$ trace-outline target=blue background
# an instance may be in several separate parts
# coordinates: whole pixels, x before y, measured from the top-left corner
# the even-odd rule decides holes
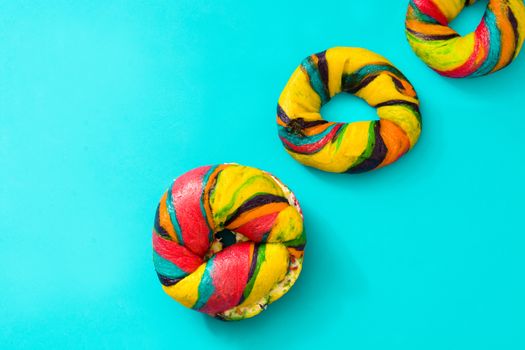
[[[506,70],[476,80],[452,80],[437,76],[419,61],[406,43],[403,24],[407,1],[182,1],[1,1],[0,6],[0,339],[1,348],[139,348],[294,349],[326,346],[359,349],[517,349],[525,348],[524,205],[523,107],[525,71],[523,55]],[[172,179],[193,167],[221,162],[238,162],[272,171],[295,191],[304,209],[308,240],[303,274],[291,292],[255,319],[234,323],[224,323],[183,308],[163,293],[151,263],[151,231],[156,203]],[[424,129],[418,145],[400,161],[384,169],[358,176],[330,174],[300,166],[286,154],[276,134],[275,113],[276,101],[290,74],[305,56],[333,46],[361,46],[385,55],[410,78],[421,97]],[[329,120],[348,121],[373,118],[375,111],[353,96],[337,98],[322,111]],[[452,25],[464,34],[477,26],[487,1],[463,13]]]

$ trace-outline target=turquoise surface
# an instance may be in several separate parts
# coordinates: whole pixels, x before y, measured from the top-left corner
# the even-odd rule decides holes
[[[1,1],[0,10],[0,349],[150,348],[207,349],[308,349],[312,348],[387,349],[525,349],[525,232],[523,223],[525,163],[523,129],[525,65],[523,53],[507,70],[472,80],[444,79],[428,69],[413,53],[405,39],[403,22],[407,1],[184,1]],[[304,210],[308,239],[303,273],[292,291],[255,319],[225,324],[184,308],[163,293],[152,266],[151,232],[156,204],[172,179],[193,167],[222,162],[237,162],[270,170],[294,190]],[[333,46],[362,46],[388,57],[414,84],[422,102],[424,129],[418,145],[400,161],[384,169],[360,175],[336,175],[305,168],[286,154],[278,139],[275,121],[276,101],[289,76],[305,56]],[[337,97],[323,111],[324,115],[338,121],[371,119],[375,112],[356,97]],[[463,34],[474,28],[482,15],[483,3],[464,13],[453,23]]]

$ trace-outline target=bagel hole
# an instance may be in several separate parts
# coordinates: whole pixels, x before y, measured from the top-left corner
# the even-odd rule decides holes
[[[330,101],[321,108],[321,114],[324,119],[333,122],[342,122],[347,123],[361,121],[379,120],[375,109],[369,105],[362,99],[351,94],[347,93],[339,93],[333,97]]]
[[[220,231],[215,234],[215,238],[222,242],[223,248],[223,249],[236,243],[237,241],[235,233],[229,230],[225,229],[221,231]]]
[[[247,237],[239,233],[231,231],[227,229],[224,229],[215,233],[214,234],[214,239],[209,248],[207,253],[205,255],[205,260],[207,260],[214,255],[228,247],[233,245],[239,242],[245,242],[250,240]]]
[[[472,5],[465,7],[460,13],[449,25],[453,29],[462,36],[464,36],[474,31],[478,26],[483,18],[484,14],[489,2],[488,0],[479,0]]]

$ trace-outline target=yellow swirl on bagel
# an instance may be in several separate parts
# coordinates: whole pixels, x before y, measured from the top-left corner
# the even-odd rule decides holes
[[[395,161],[415,145],[421,132],[421,119],[417,94],[407,78],[385,58],[368,50],[360,48],[336,47],[307,57],[293,73],[279,99],[277,111],[277,119],[279,136],[288,153],[295,159],[305,165],[331,172],[344,173],[359,173],[382,167]],[[361,98],[376,109],[380,120],[345,123],[330,122],[323,119],[319,111],[332,97],[341,92],[351,93]]]
[[[238,320],[255,316],[288,291],[300,274],[306,240],[303,228],[303,220],[299,204],[291,191],[271,174],[255,168],[233,164],[222,164],[196,168],[177,178],[162,197],[157,209],[153,233],[153,260],[156,272],[165,292],[185,306],[223,320]]]
[[[465,7],[472,4],[477,0],[410,0],[406,18],[406,34],[410,45],[417,55],[430,67],[443,76],[458,78],[483,76],[502,69],[511,63],[518,55],[522,47],[525,37],[525,6],[523,0],[490,0],[480,23],[474,32],[464,36],[460,35],[448,25]]]

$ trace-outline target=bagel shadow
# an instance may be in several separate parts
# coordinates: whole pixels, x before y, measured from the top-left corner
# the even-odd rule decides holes
[[[240,321],[223,321],[203,315],[203,322],[212,334],[222,341],[227,341],[232,348],[242,348],[253,347],[253,339],[259,338],[261,334],[270,334],[277,329],[288,329],[287,331],[294,332],[293,328],[297,328],[297,332],[320,319],[327,319],[334,316],[334,310],[332,306],[334,295],[342,294],[349,300],[358,298],[367,292],[368,288],[366,279],[349,254],[347,248],[335,245],[328,238],[331,224],[319,215],[315,215],[315,208],[307,206],[303,208],[308,240],[305,251],[305,259],[300,277],[288,293],[274,303],[268,306],[267,310],[252,318]],[[331,277],[329,271],[337,265],[344,264],[346,271],[344,278],[335,279]]]
[[[475,103],[477,99],[492,98],[502,99],[503,102],[507,93],[507,89],[504,87],[521,88],[514,77],[517,75],[522,75],[525,70],[525,63],[523,59],[517,59],[508,66],[498,71],[483,76],[468,78],[451,78],[442,76],[432,71],[433,74],[443,83],[447,85],[447,87],[475,97],[476,99],[471,101]]]
[[[430,151],[435,159],[439,157],[439,154],[435,154],[438,149],[431,147],[432,140],[425,138],[419,141],[414,148],[404,155],[397,161],[384,167],[361,173],[334,173],[325,171],[305,165],[301,166],[309,175],[329,186],[334,190],[343,189],[345,190],[351,187],[352,191],[369,191],[372,187],[376,191],[381,191],[382,188],[387,189],[394,184],[400,185],[401,183],[412,184],[422,181],[424,173],[429,171],[429,166],[434,167],[439,165],[434,162],[425,162]]]
[[[383,167],[359,173],[337,173],[321,170],[314,167],[308,166],[294,160],[304,170],[310,175],[316,179],[333,186],[336,191],[339,188],[347,188],[349,184],[357,184],[354,189],[362,189],[368,190],[372,185],[376,190],[378,186],[389,186],[393,183],[403,182],[421,178],[425,171],[428,171],[428,166],[425,166],[423,161],[431,151],[437,150],[431,146],[441,140],[436,140],[436,135],[430,133],[426,136],[425,129],[425,124],[423,120],[423,127],[417,143],[414,147],[394,162]],[[427,108],[424,104],[421,109],[422,116],[426,113]],[[433,155],[434,158],[439,155]]]
[[[475,104],[478,100],[489,99],[498,100],[504,102],[509,89],[522,89],[522,82],[515,77],[522,76],[525,72],[525,61],[523,58],[524,53],[522,51],[509,65],[495,72],[482,76],[476,77],[454,78],[446,77],[441,75],[427,67],[428,74],[422,77],[422,80],[429,81],[435,81],[438,87],[442,85],[447,89],[452,89],[451,93],[458,92],[474,98],[469,102]]]
[[[482,76],[470,78],[451,78],[443,76],[432,70],[430,67],[426,66],[425,74],[421,76],[420,82],[428,82],[434,81],[434,84],[443,85],[466,94],[475,96],[480,99],[494,97],[505,99],[505,89],[501,88],[516,80],[514,77],[523,73],[525,69],[525,61],[519,55],[512,61],[509,65],[498,71]],[[463,9],[459,14],[449,25],[453,29],[457,31],[463,37],[474,32],[480,23],[489,4],[489,0],[480,0],[475,3]],[[516,81],[517,88],[521,88]],[[423,65],[423,60],[419,59]]]

